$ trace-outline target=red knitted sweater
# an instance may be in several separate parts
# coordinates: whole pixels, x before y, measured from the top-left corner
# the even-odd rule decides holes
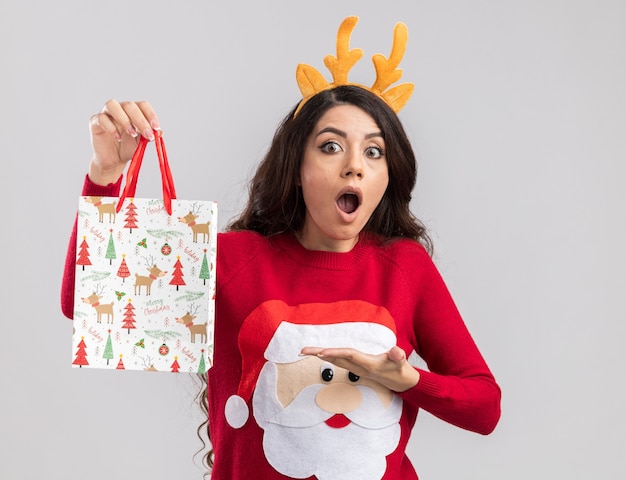
[[[414,241],[400,240],[384,245],[365,235],[350,253],[306,251],[290,233],[268,238],[249,231],[223,233],[218,236],[215,344],[213,363],[208,375],[209,393],[209,418],[215,457],[212,480],[319,478],[416,480],[417,476],[404,451],[420,408],[459,427],[487,435],[494,429],[500,417],[500,389],[465,326],[442,279],[426,251]],[[277,358],[286,358],[295,345],[327,346],[309,342],[346,342],[376,349],[378,340],[342,327],[364,318],[366,310],[374,316],[362,321],[392,335],[392,340],[409,354],[414,350],[426,363],[428,370],[421,370],[418,385],[403,393],[389,393],[350,377],[359,390],[363,402],[377,398],[389,409],[382,415],[376,400],[365,411],[365,427],[358,427],[344,406],[356,402],[326,396],[339,405],[350,420],[327,420],[324,431],[304,441],[299,438],[300,428],[321,409],[305,407],[307,403],[298,404],[294,420],[284,421],[277,414],[309,383],[318,384],[309,388],[323,389],[331,366],[311,366],[324,379],[307,382],[312,358],[294,370],[298,358],[287,361],[271,359],[273,351]],[[64,314],[72,318],[76,247],[74,231],[70,241],[64,274],[61,301]],[[275,326],[283,320],[293,327],[293,332],[310,332],[321,324],[343,325],[337,330],[330,326],[327,333],[298,341],[299,333],[280,339]],[[83,195],[118,196],[121,182],[101,188],[86,179]],[[353,423],[362,433],[349,438],[343,425]],[[332,464],[334,453],[353,460]],[[391,326],[380,326],[380,314],[391,318]],[[327,405],[319,395],[312,395],[311,404]],[[370,419],[387,416],[393,419],[383,424]],[[270,437],[274,423],[284,430]],[[348,380],[334,392],[348,391]],[[260,317],[264,323],[253,324],[251,319]],[[287,315],[300,318],[291,323]],[[388,348],[380,338],[380,349]],[[296,429],[291,422],[302,422]],[[397,417],[389,413],[395,408]]]

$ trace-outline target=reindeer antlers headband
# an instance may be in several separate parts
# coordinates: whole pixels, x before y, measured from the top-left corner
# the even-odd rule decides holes
[[[324,58],[324,63],[333,76],[333,82],[329,83],[315,68],[305,64],[298,65],[296,73],[296,79],[303,98],[295,113],[295,116],[307,101],[320,92],[343,85],[354,85],[365,89],[375,94],[388,104],[396,114],[404,106],[412,94],[415,86],[411,83],[404,83],[388,89],[390,85],[398,81],[402,75],[402,70],[397,68],[405,52],[408,38],[408,30],[405,24],[399,22],[394,29],[394,38],[390,57],[386,58],[381,54],[375,54],[372,58],[376,73],[376,79],[373,85],[369,87],[348,81],[348,72],[361,58],[364,52],[360,49],[350,49],[349,44],[351,34],[358,21],[358,17],[347,17],[340,25],[337,36],[336,51],[336,56],[328,55]]]

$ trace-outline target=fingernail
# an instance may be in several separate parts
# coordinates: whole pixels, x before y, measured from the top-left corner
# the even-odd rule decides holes
[[[151,121],[151,125],[154,130],[161,130],[159,123],[159,122],[155,119]]]
[[[122,141],[122,137],[119,132],[115,132],[114,136],[117,141],[120,142]]]
[[[130,124],[127,128],[127,132],[130,136],[134,138],[137,137],[138,134],[134,127],[131,125]]]
[[[154,134],[152,129],[148,128],[146,128],[143,133],[144,137],[151,141],[154,140]]]

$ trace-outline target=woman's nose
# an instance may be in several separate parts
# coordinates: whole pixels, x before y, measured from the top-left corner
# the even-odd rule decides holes
[[[352,151],[347,154],[346,163],[342,171],[342,176],[346,177],[353,176],[357,177],[362,178],[364,173],[363,166],[363,162],[360,153],[357,151]]]

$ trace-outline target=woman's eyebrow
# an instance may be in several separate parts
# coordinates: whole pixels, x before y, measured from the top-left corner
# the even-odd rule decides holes
[[[343,131],[333,127],[326,127],[319,131],[315,136],[319,136],[325,133],[333,133],[343,138],[347,138],[347,133]],[[382,137],[382,132],[378,131],[365,135],[364,139],[369,139],[377,137]]]
[[[319,131],[315,136],[319,136],[325,133],[333,133],[344,138],[347,138],[347,133],[341,130],[337,129],[333,127],[326,127]]]

